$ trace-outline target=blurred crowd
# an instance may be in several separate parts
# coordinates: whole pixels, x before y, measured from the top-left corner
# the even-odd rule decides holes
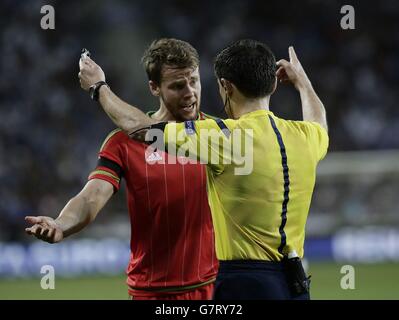
[[[340,24],[342,3],[335,1],[308,0],[304,1],[180,1],[163,2],[153,1],[49,1],[36,0],[26,1],[2,0],[0,4],[0,204],[0,241],[27,240],[23,233],[23,216],[31,214],[56,216],[68,199],[79,191],[96,163],[98,150],[107,134],[114,126],[102,110],[80,88],[77,76],[80,50],[85,47],[91,51],[94,59],[102,66],[112,89],[126,101],[149,110],[157,108],[157,100],[150,95],[145,74],[140,64],[140,57],[145,48],[152,40],[162,37],[173,37],[188,41],[198,50],[201,58],[202,110],[220,117],[221,103],[216,86],[212,66],[213,56],[229,42],[242,38],[254,38],[268,43],[278,58],[287,58],[289,45],[294,45],[302,63],[327,109],[330,132],[330,151],[399,149],[399,108],[397,108],[399,75],[399,7],[395,0],[376,2],[355,2],[355,30],[342,30]],[[299,99],[293,88],[280,86],[271,102],[271,110],[280,116],[293,119],[301,119]],[[55,30],[42,30],[40,26],[40,7],[49,3],[55,7]],[[116,200],[105,209],[104,224],[116,212],[127,214],[124,208],[124,196],[118,195]]]

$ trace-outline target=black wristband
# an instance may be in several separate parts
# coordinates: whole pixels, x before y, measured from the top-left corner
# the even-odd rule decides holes
[[[101,87],[101,86],[105,85],[109,87],[107,83],[104,81],[100,81],[94,84],[95,85],[90,86],[89,91],[90,96],[92,100],[97,101],[98,101],[99,97],[99,90]]]

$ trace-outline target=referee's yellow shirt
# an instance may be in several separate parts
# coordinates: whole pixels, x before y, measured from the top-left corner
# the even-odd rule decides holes
[[[284,255],[294,251],[302,258],[305,233],[305,226],[315,182],[317,163],[326,155],[329,140],[327,131],[316,122],[290,121],[278,118],[271,111],[258,110],[244,115],[239,119],[189,121],[182,123],[170,123],[165,126],[164,141],[170,151],[185,155],[196,158],[207,164],[207,182],[209,203],[211,208],[216,240],[216,252],[219,260],[257,260],[280,261]]]

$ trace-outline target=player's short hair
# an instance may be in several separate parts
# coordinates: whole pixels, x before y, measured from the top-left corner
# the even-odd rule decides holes
[[[158,84],[161,84],[162,68],[165,64],[179,68],[195,68],[199,66],[199,56],[195,48],[194,48],[187,42],[171,38],[164,38],[153,41],[145,51],[141,60],[147,74],[149,80],[151,80]]]
[[[258,41],[246,39],[237,41],[226,47],[216,56],[214,64],[215,75],[219,79],[224,78],[230,81],[239,89],[242,94],[248,98],[258,98],[266,96],[272,93],[274,87],[276,76],[276,62],[274,54],[267,45]]]

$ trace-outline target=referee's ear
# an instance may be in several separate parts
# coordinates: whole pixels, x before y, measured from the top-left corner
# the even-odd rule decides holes
[[[220,81],[221,84],[228,96],[229,96],[230,98],[233,93],[233,84],[229,81],[223,78],[221,78]]]
[[[277,77],[275,77],[275,81],[271,92],[270,95],[271,95],[276,91],[278,82],[277,79]]]

